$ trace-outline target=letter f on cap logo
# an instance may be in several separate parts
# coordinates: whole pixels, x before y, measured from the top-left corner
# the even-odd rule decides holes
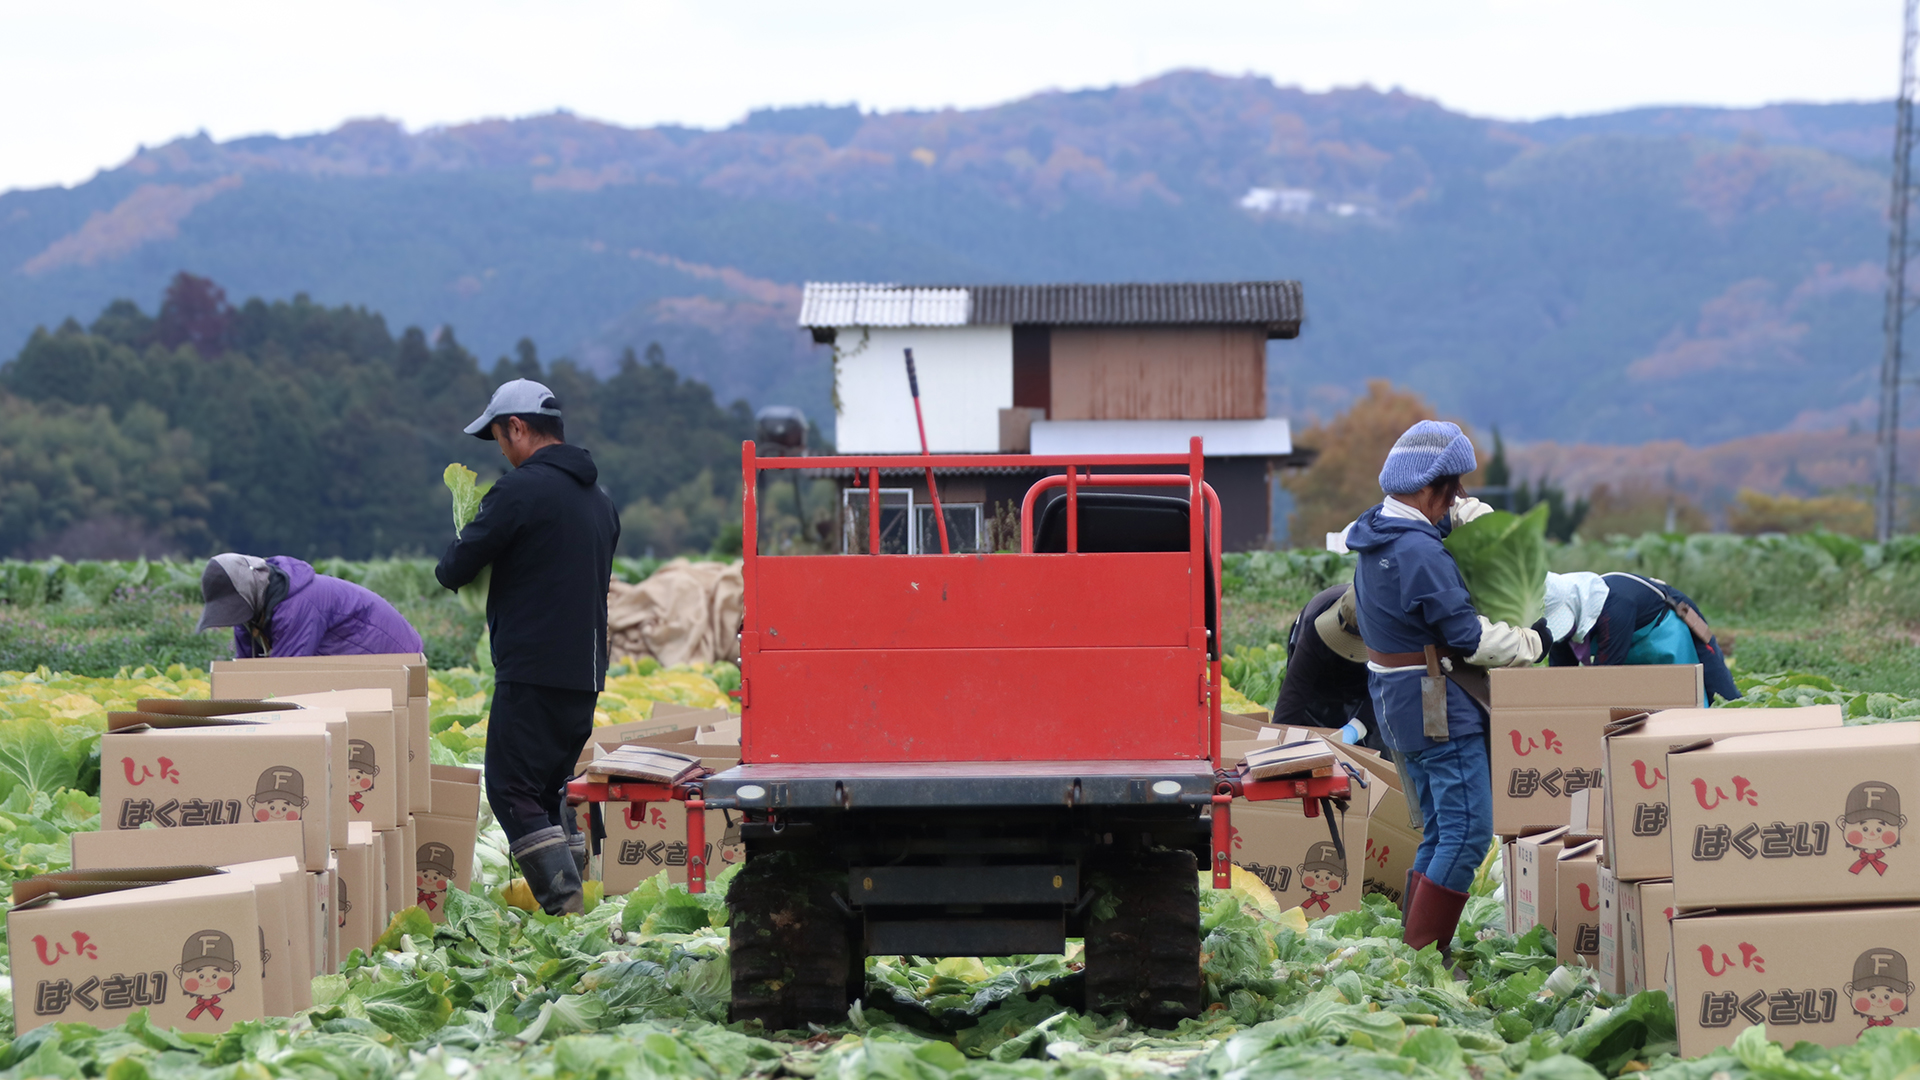
[[[293,770],[277,768],[271,771],[275,790],[285,790],[289,785],[288,780],[293,774]]]
[[[1894,959],[1893,954],[1884,952],[1875,952],[1870,954],[1873,967],[1873,975],[1883,975]]]
[[[221,945],[225,936],[218,934],[202,934],[197,939],[200,944],[202,957],[222,955]]]
[[[1888,790],[1884,785],[1863,785],[1863,791],[1867,808],[1880,808],[1882,798]]]

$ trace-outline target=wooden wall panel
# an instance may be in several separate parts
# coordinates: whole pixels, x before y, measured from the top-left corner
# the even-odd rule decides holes
[[[1216,419],[1259,419],[1265,417],[1265,336],[1263,330],[1236,328],[1056,328],[1052,330],[1050,344],[1051,420]]]

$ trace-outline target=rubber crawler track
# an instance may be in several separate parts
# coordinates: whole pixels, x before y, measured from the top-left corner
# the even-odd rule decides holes
[[[1096,903],[1085,932],[1086,992],[1090,1012],[1124,1011],[1137,1023],[1165,1029],[1200,1012],[1204,993],[1199,959],[1201,942],[1195,856],[1190,851],[1157,851],[1140,854],[1131,861],[1097,868],[1112,884],[1113,904]],[[1111,917],[1100,919],[1097,912],[1110,908]]]
[[[791,853],[777,852],[750,857],[728,889],[732,999],[730,1018],[735,1021],[759,1020],[768,1031],[805,1028],[808,1023],[831,1025],[846,1021],[849,999],[853,967],[847,921],[831,896],[838,878]]]

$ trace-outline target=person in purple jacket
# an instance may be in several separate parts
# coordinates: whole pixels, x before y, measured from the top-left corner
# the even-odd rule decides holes
[[[202,574],[203,611],[195,631],[232,626],[237,658],[413,653],[422,652],[422,637],[389,602],[366,588],[349,581],[316,573],[309,563],[287,556],[263,558],[227,552],[211,558]]]

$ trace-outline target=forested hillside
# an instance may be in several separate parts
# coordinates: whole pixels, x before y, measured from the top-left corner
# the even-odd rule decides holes
[[[1839,427],[1872,417],[1890,106],[1781,106],[1754,110],[1660,109],[1514,125],[1465,116],[1409,94],[1359,89],[1310,94],[1262,80],[1183,72],[1124,88],[1038,95],[989,109],[878,114],[838,107],[763,111],[726,130],[624,129],[565,114],[409,133],[386,121],[360,121],[311,138],[185,139],[145,150],[82,186],[0,194],[0,356],[36,327],[98,310],[116,296],[154,296],[182,266],[249,296],[311,295],[317,303],[365,305],[422,328],[450,326],[485,359],[528,335],[606,375],[652,340],[724,400],[797,404],[828,420],[828,358],[793,326],[800,284],[809,278],[938,282],[1302,278],[1310,320],[1300,340],[1273,345],[1269,401],[1275,413],[1332,415],[1374,376],[1418,390],[1444,412],[1527,439],[1707,442],[1790,427]]]
[[[600,481],[623,509],[623,553],[705,549],[737,506],[739,444],[752,433],[752,415],[743,401],[721,408],[708,386],[679,377],[656,344],[641,359],[627,349],[604,377],[563,359],[544,365],[530,340],[485,371],[450,329],[431,336],[414,326],[395,336],[382,316],[362,307],[325,307],[305,297],[230,305],[218,284],[181,273],[153,316],[131,300],[114,300],[86,327],[73,320],[33,334],[15,360],[0,369],[0,555],[64,554],[69,557],[198,554],[228,548],[258,554],[353,557],[411,551],[437,555],[452,531],[441,471],[458,460],[492,478],[507,467],[494,444],[462,434],[499,383],[522,375],[547,381],[563,405],[569,441],[589,447],[600,469]]]

